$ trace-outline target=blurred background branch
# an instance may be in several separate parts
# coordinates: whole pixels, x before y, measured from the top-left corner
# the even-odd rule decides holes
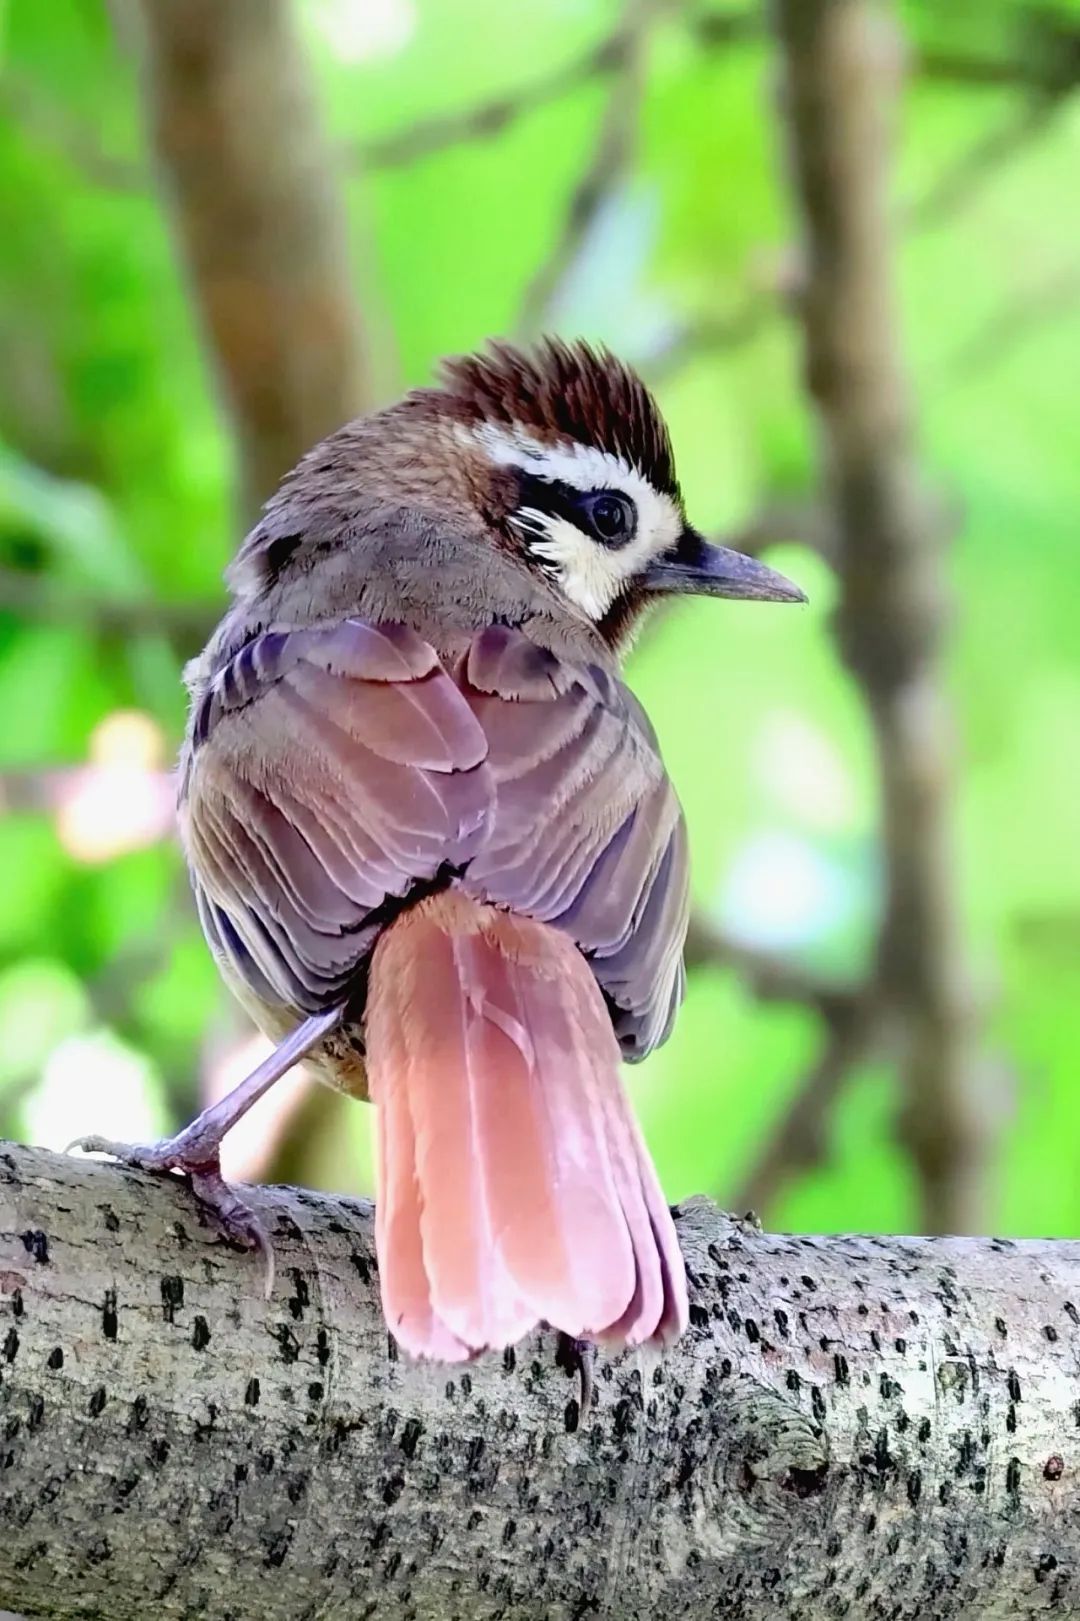
[[[147,128],[197,307],[206,329],[238,447],[243,511],[249,518],[306,449],[371,403],[360,308],[347,248],[348,233],[334,151],[323,131],[315,88],[289,0],[187,0],[173,6],[138,0],[129,13],[137,25]]]
[[[647,76],[650,25],[671,0],[629,0],[628,20],[618,34],[618,55],[591,152],[571,192],[551,249],[528,282],[518,323],[523,337],[534,337],[545,330],[557,314],[560,290],[603,212],[627,178],[634,163]]]
[[[904,1088],[903,1133],[920,1181],[922,1231],[978,1232],[989,1215],[986,1110],[978,1091],[977,1034],[954,872],[952,762],[955,751],[953,720],[943,686],[942,639],[950,610],[939,517],[916,461],[911,401],[901,355],[894,278],[891,170],[896,104],[903,58],[900,34],[877,0],[778,0],[777,17],[784,63],[783,99],[793,183],[802,213],[806,266],[802,311],[806,384],[820,417],[824,482],[835,511],[841,593],[835,624],[840,649],[864,696],[875,733],[880,774],[885,897],[874,986],[897,1028]]]
[[[870,994],[831,1006],[824,1019],[820,1051],[796,1087],[788,1104],[730,1200],[733,1209],[744,1213],[773,1209],[790,1182],[819,1168],[829,1160],[831,1114],[843,1089],[849,1084],[855,1067],[863,1060],[879,1032],[880,1012]]]
[[[424,120],[398,133],[360,146],[356,159],[365,168],[395,167],[418,161],[463,143],[492,139],[509,129],[515,122],[555,101],[561,100],[592,79],[624,73],[639,49],[640,23],[636,19],[620,26],[581,53],[578,57],[531,81],[514,95],[498,95],[459,112]]]

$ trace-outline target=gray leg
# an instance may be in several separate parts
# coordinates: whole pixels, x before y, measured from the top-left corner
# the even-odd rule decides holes
[[[575,1338],[558,1330],[556,1346],[556,1364],[570,1375],[577,1375],[579,1382],[579,1426],[584,1427],[590,1422],[594,1391],[594,1369],[598,1347],[591,1341]]]
[[[220,1174],[220,1146],[225,1135],[269,1088],[327,1036],[341,1022],[343,1006],[304,1020],[258,1067],[224,1098],[201,1113],[192,1123],[173,1137],[150,1144],[122,1144],[95,1135],[77,1139],[68,1147],[108,1154],[127,1164],[151,1171],[179,1171],[187,1175],[200,1202],[215,1212],[230,1237],[265,1254],[268,1267],[268,1295],[273,1280],[273,1258],[269,1239],[259,1219]]]

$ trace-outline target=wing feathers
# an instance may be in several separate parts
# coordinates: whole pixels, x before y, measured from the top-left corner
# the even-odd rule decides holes
[[[483,762],[487,742],[471,709],[429,645],[405,627],[376,627],[349,621],[328,629],[266,634],[249,643],[217,677],[192,722],[195,746],[182,825],[195,876],[215,909],[229,918],[234,947],[227,950],[219,926],[214,933],[225,962],[261,996],[269,985],[280,1003],[307,1014],[342,999],[369,951],[376,928],[366,921],[385,901],[468,859],[481,841],[493,795]]]
[[[590,959],[596,977],[617,1008],[616,1027],[625,1057],[643,1057],[667,1031],[683,988],[681,957],[688,907],[687,852],[681,812],[656,750],[654,734],[635,698],[603,669],[567,664],[506,627],[494,627],[475,638],[462,667],[465,690],[488,739],[488,766],[495,783],[495,808],[489,832],[462,882],[470,894],[554,924],[571,936]]]
[[[557,925],[581,947],[612,1004],[623,1055],[640,1058],[666,1034],[682,990],[681,950],[687,907],[685,836],[677,801],[664,774],[651,729],[637,702],[605,669],[567,662],[510,627],[496,626],[475,636],[456,673],[448,673],[429,644],[408,628],[349,620],[334,626],[257,636],[218,674],[193,719],[194,756],[184,823],[195,876],[230,923],[240,951],[226,949],[217,930],[222,957],[306,1013],[341,995],[372,944],[367,915],[445,871],[468,868],[461,881],[472,896]]]

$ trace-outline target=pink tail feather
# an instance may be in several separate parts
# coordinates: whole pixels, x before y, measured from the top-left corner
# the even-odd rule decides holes
[[[584,957],[559,931],[450,893],[422,902],[383,934],[372,961],[366,1029],[369,1087],[378,1112],[380,1182],[376,1229],[384,1308],[390,1328],[405,1349],[417,1356],[453,1361],[515,1342],[542,1320],[572,1336],[631,1344],[675,1339],[686,1327],[686,1276],[674,1226],[621,1081],[619,1053],[606,1006]]]

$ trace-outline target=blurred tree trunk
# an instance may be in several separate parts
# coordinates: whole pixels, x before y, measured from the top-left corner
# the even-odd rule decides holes
[[[147,124],[198,310],[205,327],[239,447],[244,511],[250,517],[283,475],[319,438],[361,412],[370,402],[361,320],[347,250],[347,226],[335,157],[321,126],[315,86],[289,0],[127,0],[140,51]]]
[[[877,744],[886,892],[874,991],[897,1043],[905,1092],[903,1135],[919,1176],[924,1231],[981,1231],[987,1218],[988,1099],[979,1097],[977,1047],[951,834],[953,761],[956,744],[942,677],[942,634],[949,607],[942,524],[922,482],[914,451],[911,403],[899,346],[889,169],[904,51],[891,6],[872,0],[775,0],[782,64],[782,96],[793,186],[803,221],[801,312],[807,385],[818,415],[823,475],[833,514],[841,594],[835,627],[841,650],[867,702]]]
[[[289,0],[122,0],[138,49],[147,129],[236,443],[245,525],[288,470],[321,438],[374,404],[361,307],[349,258],[344,186],[334,151],[321,126],[317,90]],[[324,1182],[330,1165],[338,1166],[350,1133],[340,1125],[347,1101],[327,1090],[314,1087],[304,1103],[303,1137],[294,1134],[296,1113],[278,1124],[287,1163],[273,1166],[270,1141],[261,1170],[307,1182]],[[247,1023],[236,1013],[237,1041]]]
[[[42,1617],[263,1617],[267,1621],[514,1617],[522,1621],[602,1615],[628,1621],[866,1618],[949,1621],[1080,1613],[1080,1524],[1075,1515],[1076,1368],[1080,1342],[1080,1243],[772,1236],[694,1199],[676,1214],[692,1284],[691,1331],[668,1353],[599,1354],[593,1407],[583,1416],[550,1332],[461,1368],[411,1364],[389,1343],[379,1307],[370,1206],[281,1187],[252,1192],[276,1245],[278,1283],[267,1302],[259,1258],[229,1252],[180,1181],[0,1143],[0,1602]]]

